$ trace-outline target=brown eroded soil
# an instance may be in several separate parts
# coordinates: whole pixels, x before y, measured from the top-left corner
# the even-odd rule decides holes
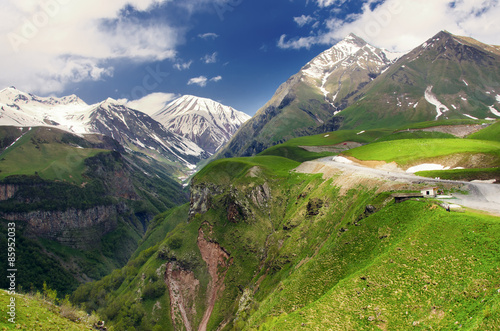
[[[198,245],[203,259],[206,263],[211,279],[208,285],[207,292],[207,308],[198,329],[200,331],[206,331],[207,325],[210,317],[215,305],[219,292],[224,289],[224,283],[225,275],[229,266],[232,264],[232,260],[227,252],[217,243],[211,242],[206,240],[203,230],[200,227],[198,238]]]
[[[166,275],[166,280],[169,291],[171,306],[171,315],[176,329],[182,329],[181,325],[183,325],[187,331],[191,331],[192,329],[191,323],[189,317],[194,316],[196,313],[195,300],[197,296],[199,287],[199,282],[195,277],[193,272],[180,269],[171,262],[167,264]]]

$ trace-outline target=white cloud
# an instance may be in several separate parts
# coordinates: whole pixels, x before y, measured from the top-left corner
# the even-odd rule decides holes
[[[311,22],[316,20],[316,19],[309,15],[301,15],[301,16],[293,18],[295,22],[298,26],[302,27],[307,24],[311,23]]]
[[[319,7],[324,8],[324,7],[328,7],[334,5],[335,5],[339,6],[343,4],[348,0],[315,0]]]
[[[500,5],[498,1],[492,0],[458,0],[454,1],[444,0],[387,0],[377,6],[372,6],[379,1],[368,0],[364,5],[360,14],[348,16],[344,21],[333,17],[326,21],[326,30],[317,34],[301,37],[293,37],[286,41],[286,35],[282,35],[278,42],[278,47],[289,49],[308,48],[315,44],[332,45],[350,33],[354,33],[376,46],[398,51],[406,51],[412,49],[442,30],[446,30],[454,34],[469,36],[486,43],[495,44],[500,44],[497,21],[500,16]],[[324,7],[338,4],[344,1],[326,0],[317,0],[317,6]]]
[[[199,85],[200,87],[204,87],[207,85],[207,81],[208,81],[207,77],[203,76],[201,76],[192,78],[188,81],[187,85]]]
[[[311,16],[302,15],[298,17],[294,17],[294,20],[300,28],[306,25],[316,21],[316,19]]]
[[[193,61],[188,61],[190,62],[186,62],[182,63],[183,62],[176,63],[172,66],[176,69],[180,71],[189,69]]]
[[[286,41],[286,36],[284,33],[280,38],[278,42],[278,47],[284,49],[299,49],[304,48],[308,49],[313,45],[319,43],[317,37],[313,36],[306,37],[296,38],[295,39]]]
[[[217,52],[213,52],[215,53],[205,55],[205,56],[201,58],[202,61],[207,64],[212,64],[217,62],[217,57],[218,53]]]
[[[173,93],[166,93],[158,92],[147,95],[140,99],[131,101],[126,100],[118,100],[123,103],[127,106],[127,107],[138,110],[147,114],[151,116],[152,115],[160,110],[173,100],[181,96]]]
[[[218,75],[218,76],[213,77],[210,79],[204,76],[195,77],[190,79],[187,84],[188,85],[199,85],[200,87],[204,87],[206,86],[208,82],[220,82],[218,81],[222,80],[222,76]]]
[[[202,34],[199,34],[198,37],[202,39],[215,39],[219,37],[220,36],[215,33],[206,33]]]
[[[61,92],[67,84],[89,80],[99,80],[113,74],[112,59],[125,59],[142,62],[175,58],[176,48],[183,41],[184,30],[171,26],[168,22],[152,19],[139,21],[126,13],[134,10],[147,11],[160,4],[169,2],[172,0],[119,0],[102,2],[97,0],[79,1],[58,0],[44,1],[29,1],[3,0],[0,12],[0,36],[3,45],[0,49],[0,86],[16,85],[20,89],[43,94]]]

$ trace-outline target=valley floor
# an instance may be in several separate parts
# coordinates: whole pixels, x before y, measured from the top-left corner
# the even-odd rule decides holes
[[[329,157],[325,157],[311,161],[305,162],[295,170],[300,173],[323,173],[327,178],[341,170],[343,173],[366,178],[375,178],[408,183],[427,183],[431,185],[439,183],[447,184],[464,187],[468,194],[453,193],[453,199],[446,199],[446,201],[463,206],[488,212],[495,215],[500,216],[500,185],[487,183],[455,181],[432,178],[426,178],[399,171],[395,164],[367,164],[366,166],[352,162],[346,159],[341,159]]]

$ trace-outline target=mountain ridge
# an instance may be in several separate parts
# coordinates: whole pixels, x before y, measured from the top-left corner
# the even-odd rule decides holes
[[[248,156],[257,154],[268,147],[295,137],[335,130],[340,127],[340,119],[333,117],[344,109],[355,100],[360,98],[360,91],[401,55],[375,47],[353,34],[351,34],[338,43],[312,59],[297,73],[281,84],[273,96],[256,114],[250,121],[246,122],[238,132],[218,155],[219,157]]]
[[[185,95],[169,103],[169,104],[152,115],[155,120],[164,125],[167,129],[193,141],[206,151],[213,154],[223,145],[224,145],[243,123],[250,119],[250,116],[231,107],[223,105],[211,99],[197,97],[192,95]]]
[[[442,31],[407,53],[393,53],[374,47],[355,35],[351,34],[307,63],[298,73],[292,76],[278,88],[273,97],[245,124],[220,153],[218,157],[248,156],[255,155],[267,148],[296,137],[343,129],[395,128],[404,124],[446,119],[494,119],[500,116],[500,83],[500,47],[485,44],[468,37],[455,36],[446,31]]]

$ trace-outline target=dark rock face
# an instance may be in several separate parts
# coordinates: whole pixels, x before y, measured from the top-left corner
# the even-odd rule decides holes
[[[312,198],[314,199],[310,199],[307,205],[307,215],[310,216],[314,216],[319,214],[319,211],[323,205],[323,201],[322,200],[317,198]]]
[[[215,185],[211,184],[200,184],[192,187],[191,190],[190,202],[189,219],[191,219],[198,214],[203,214],[207,212],[211,208],[212,202],[212,196],[222,193],[222,189]]]
[[[0,216],[8,221],[26,222],[26,234],[31,237],[35,237],[49,239],[74,248],[81,249],[86,249],[90,247],[94,239],[102,236],[116,228],[117,224],[117,217],[128,210],[125,204],[120,205],[98,206],[84,210],[73,209],[73,208],[63,211],[47,211],[39,210],[21,213],[4,213]]]

